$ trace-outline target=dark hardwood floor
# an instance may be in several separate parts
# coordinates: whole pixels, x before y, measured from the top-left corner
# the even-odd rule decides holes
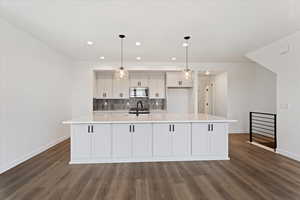
[[[256,142],[270,148],[273,148],[274,150],[275,142],[274,138],[265,136],[258,134],[253,134],[253,142]]]
[[[153,163],[113,164],[73,165],[68,165],[69,157],[69,141],[66,141],[1,175],[0,176],[0,199],[49,200],[73,200],[77,199],[88,200],[93,199],[97,200],[108,199],[112,200],[125,199],[132,200],[136,199],[143,200],[178,199],[182,200],[197,199],[209,199],[213,200],[226,199],[231,200],[266,199],[279,200],[300,199],[300,163],[247,143],[248,135],[230,135],[230,161],[175,162]]]

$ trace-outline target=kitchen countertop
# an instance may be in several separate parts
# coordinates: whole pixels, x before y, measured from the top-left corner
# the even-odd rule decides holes
[[[154,113],[141,115],[137,116],[133,114],[123,113],[94,113],[89,115],[76,118],[69,120],[63,122],[63,124],[92,124],[115,123],[167,123],[174,122],[172,123],[179,122],[201,122],[206,123],[204,122],[217,123],[227,123],[236,122],[236,120],[233,120],[222,117],[204,114],[184,114],[162,113]]]
[[[128,110],[101,110],[97,111],[93,111],[93,113],[101,113],[99,114],[108,113],[120,113],[125,114],[129,112]],[[168,111],[164,110],[152,110],[151,108],[150,113],[165,113]]]

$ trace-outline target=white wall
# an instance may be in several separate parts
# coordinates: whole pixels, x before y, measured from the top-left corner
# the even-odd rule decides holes
[[[300,31],[293,34],[249,54],[247,56],[260,64],[277,73],[277,99],[278,121],[278,152],[293,158],[300,160],[300,148],[299,146],[300,136],[299,132],[300,128],[299,118],[300,108],[300,95],[299,91],[300,85],[300,81],[299,77],[300,71]]]
[[[62,125],[62,121],[71,118],[71,68],[69,60],[34,38],[30,35],[12,26],[5,21],[0,19],[0,33],[1,81],[2,85],[1,90],[1,108],[6,110],[1,110],[1,134],[2,164],[0,172],[6,170],[27,159],[54,144],[68,137],[69,134],[68,127]]]
[[[83,65],[76,63],[78,64],[75,64],[73,69],[72,86],[72,117],[74,118],[79,117],[83,115],[86,115],[93,110],[93,86],[94,88],[93,77],[94,77],[92,69],[88,64]]]
[[[264,67],[258,65],[257,64],[255,74],[256,72],[255,79],[255,95],[256,95],[253,101],[255,101],[255,106],[253,109],[253,111],[272,113],[276,113],[277,101],[277,95],[276,97],[277,89],[277,74]]]
[[[277,95],[271,91],[273,90],[268,90],[269,95],[261,96],[256,95],[256,83],[257,67],[262,68],[254,63],[191,63],[192,68],[195,70],[209,70],[227,72],[228,82],[228,99],[227,116],[232,119],[237,119],[239,122],[231,124],[230,131],[236,133],[243,133],[248,132],[249,121],[249,112],[251,111],[269,107],[273,102]],[[77,117],[81,115],[85,115],[92,111],[93,85],[93,75],[92,70],[94,69],[113,68],[110,66],[119,66],[119,62],[113,63],[98,63],[80,62],[74,67],[73,88],[72,116]],[[139,62],[137,63],[124,63],[128,68],[159,69],[173,69],[179,67],[174,67],[174,63],[155,63]],[[258,78],[259,81],[262,81],[261,85],[265,85],[263,78]],[[184,63],[178,63],[177,66],[184,66]],[[275,76],[273,73],[269,72],[268,76]],[[274,110],[271,112],[276,112],[276,106],[274,106]],[[258,101],[259,98],[262,101]],[[255,105],[259,102],[259,105]]]
[[[214,107],[213,111],[214,115],[220,116],[227,117],[228,97],[228,92],[227,77],[227,73],[225,72],[223,73],[221,73],[214,76],[213,85],[214,90],[213,99],[214,102],[212,103],[214,104],[213,109]]]
[[[4,121],[4,105],[3,101],[4,97],[4,65],[3,67],[4,60],[3,55],[2,57],[0,53],[0,171],[3,164],[3,135],[4,127],[3,129]],[[0,30],[1,32],[1,28],[0,26]],[[0,50],[2,49],[0,46]],[[1,38],[0,40],[1,42]]]

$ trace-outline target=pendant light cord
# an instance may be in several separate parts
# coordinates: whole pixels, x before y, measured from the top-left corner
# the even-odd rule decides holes
[[[189,71],[188,62],[188,51],[189,49],[188,50],[189,46],[188,40],[192,37],[188,36],[185,36],[184,38],[186,41],[185,45],[186,43],[186,69],[184,70]]]
[[[186,70],[188,70],[188,47],[189,43],[188,45],[188,40],[186,40],[186,45],[187,43],[186,48]]]
[[[123,68],[123,38],[121,38],[121,68]]]

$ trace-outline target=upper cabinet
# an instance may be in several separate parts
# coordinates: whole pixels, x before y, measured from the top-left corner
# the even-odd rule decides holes
[[[149,86],[148,73],[146,72],[129,72],[130,80],[130,87],[147,87]]]
[[[161,99],[165,98],[165,73],[161,72],[151,72],[149,76],[149,95],[151,99]]]
[[[112,98],[113,94],[113,74],[110,72],[102,72],[100,73],[96,73],[95,88],[95,93],[94,97],[97,98]]]
[[[186,88],[193,87],[193,81],[192,79],[188,80],[184,78],[183,72],[167,72],[167,87],[180,88]]]
[[[115,79],[113,79],[113,98],[119,99],[128,98],[129,98],[129,80]]]
[[[116,79],[113,75],[114,75],[113,71],[97,71],[94,73],[95,79],[94,98],[99,99],[129,99],[129,87],[149,87],[149,95],[150,99],[164,99],[166,96],[166,77],[165,79],[166,73],[164,72],[146,72],[148,71],[140,72],[129,72],[129,79],[125,80],[120,79]]]

